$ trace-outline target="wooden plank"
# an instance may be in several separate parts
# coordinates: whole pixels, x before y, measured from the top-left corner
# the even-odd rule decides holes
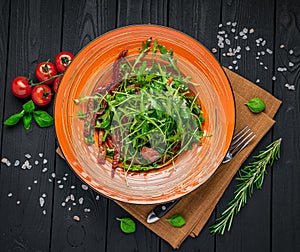
[[[201,1],[191,0],[189,1],[170,1],[169,10],[169,26],[185,33],[196,39],[210,50],[215,47],[216,35],[217,33],[221,10],[221,2],[217,3],[213,1]],[[215,239],[210,233],[208,228],[209,224],[214,220],[214,215],[213,213],[208,222],[199,235],[199,237],[194,238],[188,237],[183,243],[180,248],[180,251],[214,251],[215,247]],[[161,251],[174,251],[166,242],[162,241],[161,247]],[[215,56],[218,60],[219,54],[217,52]]]
[[[273,50],[274,25],[274,6],[273,1],[260,1],[224,1],[222,9],[222,25],[219,34],[223,39],[224,48],[220,51],[222,65],[228,67],[272,93],[272,86],[273,54],[270,54],[266,51]],[[234,219],[231,231],[222,236],[217,236],[216,241],[216,251],[270,251],[271,233],[270,235],[271,193],[271,171],[268,171],[269,175],[265,177],[265,181],[262,190],[255,190],[253,196],[248,200],[246,205]],[[223,196],[217,208],[217,217],[226,209],[228,202],[233,198],[237,183],[234,179]],[[256,154],[263,148],[272,141],[271,131],[261,142],[254,152]],[[253,159],[249,158],[245,161],[245,165]],[[221,41],[218,38],[217,43]]]
[[[61,157],[56,157],[56,185],[54,189],[53,229],[52,230],[51,251],[71,251],[75,250],[80,251],[106,251],[107,207],[108,199],[95,193],[92,189],[86,189],[86,185],[80,180]],[[64,8],[62,36],[62,42],[61,49],[64,51],[69,51],[75,54],[87,44],[97,37],[111,29],[115,28],[116,1],[70,1],[66,0],[64,3]],[[59,188],[62,184],[64,188]]]
[[[41,129],[34,123],[28,132],[24,130],[21,124],[11,128],[3,127],[2,150],[2,155],[7,157],[11,160],[12,166],[1,169],[0,186],[1,196],[0,200],[1,208],[0,216],[1,222],[1,250],[6,251],[16,250],[27,251],[49,251],[50,239],[52,201],[52,186],[48,180],[49,172],[54,165],[55,149],[55,138],[54,127]],[[60,46],[61,7],[59,3],[40,1],[12,1],[10,15],[9,48],[7,66],[7,84],[18,75],[28,76],[28,72],[34,74],[35,65],[42,60],[53,59]],[[5,94],[5,108],[4,115],[5,119],[11,114],[22,111],[21,105],[25,102],[12,96],[10,89],[6,87]],[[21,166],[27,159],[31,165],[30,169],[22,169]],[[17,167],[13,166],[16,160],[21,161]],[[48,172],[42,173],[43,167],[48,167]],[[52,105],[46,108],[52,114]],[[44,204],[40,202],[40,198],[44,199]],[[43,158],[38,154],[43,152]],[[29,153],[31,157],[24,156]],[[11,197],[7,196],[11,192]]]
[[[272,251],[276,252],[283,251],[300,251],[300,242],[299,238],[300,222],[299,214],[300,210],[299,196],[300,192],[300,166],[299,147],[300,139],[299,137],[300,123],[299,113],[300,114],[299,98],[300,54],[300,1],[287,0],[285,1],[277,1],[276,10],[276,41],[275,45],[276,49],[275,62],[276,81],[274,81],[274,92],[276,96],[283,100],[283,104],[277,116],[278,123],[274,129],[274,138],[282,138],[281,158],[275,165],[273,170],[272,203]],[[287,83],[295,86],[295,91],[289,89],[284,85]],[[286,68],[287,71],[281,72],[279,68]]]
[[[1,90],[3,90],[0,95],[0,123],[1,121],[0,130],[1,134],[0,135],[0,144],[1,146],[2,138],[2,127],[4,119],[3,117],[4,111],[5,90],[10,88],[10,84],[6,82],[6,72],[7,66],[6,68],[7,58],[8,41],[9,37],[9,23],[10,5],[10,1],[0,2],[0,10],[2,14],[1,16],[0,14],[0,23],[2,24],[0,28],[0,59],[1,57],[0,66],[0,80]]]

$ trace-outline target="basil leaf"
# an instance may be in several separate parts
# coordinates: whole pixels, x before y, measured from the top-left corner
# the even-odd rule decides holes
[[[24,115],[24,111],[21,112],[16,114],[15,114],[11,116],[6,120],[4,122],[5,125],[12,126],[17,124]]]
[[[24,113],[23,120],[23,124],[25,129],[28,130],[29,130],[30,127],[32,122],[32,117],[33,119],[32,113],[26,113],[25,115]]]
[[[54,121],[52,116],[50,115],[45,111],[38,110],[33,112],[33,117],[37,124],[41,127],[48,127],[53,125]]]
[[[170,219],[166,219],[166,221],[168,221],[172,226],[177,227],[181,227],[186,224],[186,221],[184,217],[178,214],[173,215]]]
[[[27,102],[22,106],[24,111],[30,113],[34,111],[35,110],[35,106],[32,100],[31,100]]]
[[[266,105],[260,98],[254,98],[252,99],[246,103],[244,104],[247,105],[251,112],[255,113],[259,113],[263,111],[265,109]]]
[[[120,227],[123,232],[128,234],[130,233],[134,233],[136,230],[136,226],[135,222],[131,219],[127,217],[123,218],[116,218],[119,222],[120,220]]]

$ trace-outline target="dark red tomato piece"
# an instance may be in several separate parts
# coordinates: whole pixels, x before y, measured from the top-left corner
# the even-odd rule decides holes
[[[31,89],[32,89],[29,83],[29,79],[23,76],[18,76],[12,81],[11,86],[11,90],[13,95],[19,98],[25,98],[29,97],[31,93]]]
[[[72,61],[74,57],[74,55],[72,53],[68,52],[59,52],[55,58],[55,64],[58,71],[58,72],[62,73],[65,72],[66,68],[69,66]]]
[[[56,75],[57,75],[57,71],[54,64],[50,62],[46,61],[48,62],[42,62],[38,64],[35,70],[35,74],[38,80],[44,84],[48,84],[53,83]]]
[[[53,85],[53,89],[55,93],[56,93],[61,81],[62,77],[63,76],[58,76],[60,77],[55,78]]]
[[[50,103],[52,99],[52,95],[50,87],[44,84],[40,84],[40,85],[35,86],[32,91],[31,97],[34,103],[39,106],[44,106]]]

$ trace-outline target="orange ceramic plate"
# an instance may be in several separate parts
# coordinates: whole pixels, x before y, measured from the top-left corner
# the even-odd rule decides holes
[[[200,186],[213,174],[221,163],[229,146],[233,133],[235,121],[235,106],[231,87],[227,78],[220,65],[207,49],[194,39],[176,30],[156,25],[136,25],[116,29],[97,38],[80,51],[65,73],[56,96],[55,107],[55,128],[60,147],[68,163],[79,177],[94,190],[110,198],[130,203],[145,204],[150,204],[166,202],[183,196]],[[159,43],[173,49],[174,55],[178,61],[178,68],[186,75],[192,77],[192,82],[200,84],[192,88],[198,93],[205,112],[205,134],[212,136],[205,139],[201,147],[196,147],[177,158],[174,166],[147,172],[128,172],[127,177],[128,184],[125,183],[124,174],[122,168],[117,168],[113,177],[111,175],[111,165],[108,160],[103,166],[97,162],[97,155],[98,149],[96,144],[88,146],[84,141],[83,132],[83,122],[75,117],[87,105],[76,105],[73,100],[84,96],[90,95],[95,87],[112,80],[112,65],[120,51],[127,49],[129,57],[137,55],[142,42],[150,37],[157,39]]]

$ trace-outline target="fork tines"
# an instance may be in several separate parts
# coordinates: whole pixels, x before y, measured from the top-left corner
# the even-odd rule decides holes
[[[232,155],[235,155],[245,148],[254,137],[256,136],[252,130],[247,125],[235,134],[232,140],[232,142],[229,150]]]

